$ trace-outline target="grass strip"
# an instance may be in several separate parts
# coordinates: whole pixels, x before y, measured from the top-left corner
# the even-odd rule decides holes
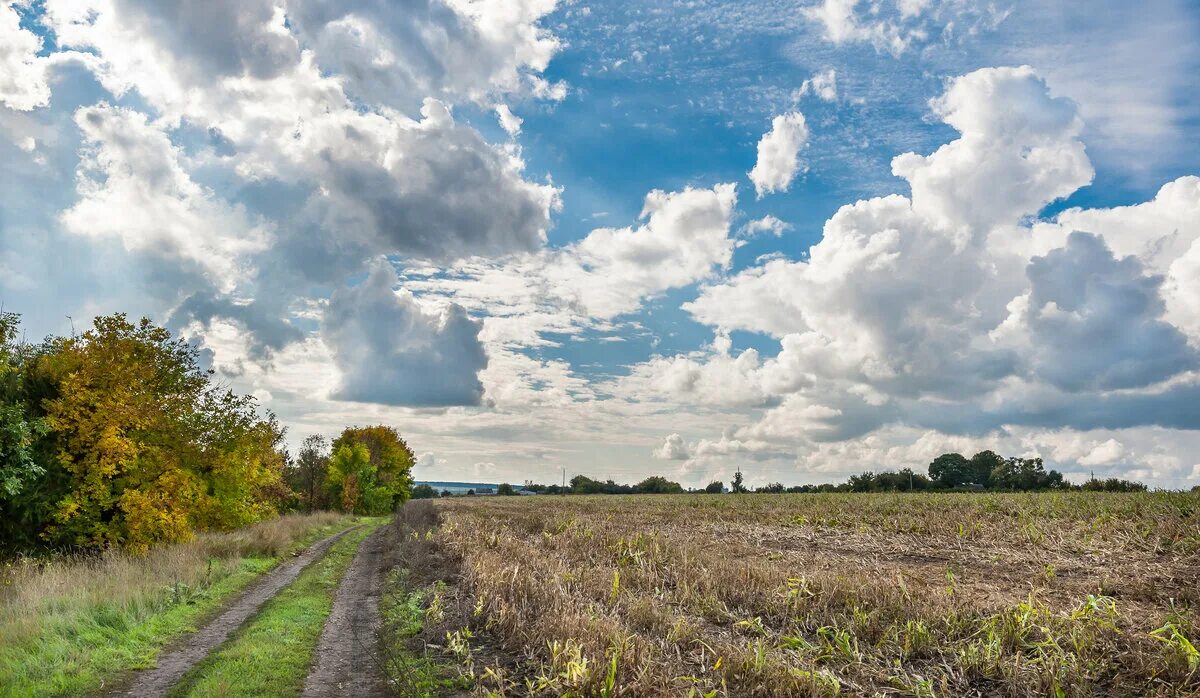
[[[439,582],[417,589],[408,580],[407,570],[397,569],[389,575],[381,605],[382,627],[382,645],[385,669],[388,679],[401,695],[429,698],[472,688],[475,682],[460,666],[447,658],[431,655],[426,647],[420,652],[414,651],[413,647],[424,644],[416,640],[429,622],[437,622],[436,616],[440,615],[445,584]]]
[[[304,685],[323,626],[332,608],[335,592],[362,541],[383,522],[374,519],[370,524],[350,533],[333,545],[323,558],[313,563],[263,608],[237,635],[191,671],[169,695],[175,696],[284,696],[299,695]]]
[[[105,689],[127,671],[152,666],[160,650],[174,640],[194,630],[219,611],[227,601],[299,549],[359,522],[347,517],[332,525],[312,526],[274,556],[209,557],[195,562],[201,570],[187,583],[177,581],[121,600],[88,599],[82,602],[69,586],[39,602],[37,614],[23,622],[36,625],[36,629],[0,639],[0,696],[53,696],[78,695]],[[77,574],[104,574],[102,570],[78,570]]]

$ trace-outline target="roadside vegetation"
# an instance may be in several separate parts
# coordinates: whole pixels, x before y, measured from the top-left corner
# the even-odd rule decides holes
[[[121,314],[95,318],[93,328],[69,337],[50,337],[34,344],[21,339],[18,315],[0,312],[0,555],[93,551],[119,548],[142,554],[157,545],[187,542],[198,532],[233,530],[289,511],[331,509],[368,516],[389,513],[409,496],[413,452],[391,426],[348,427],[329,446],[323,436],[310,439],[295,462],[284,449],[284,428],[250,396],[231,392],[202,367],[199,349],[145,319],[133,323]]]
[[[141,556],[117,550],[96,554],[35,559],[21,558],[2,564],[0,576],[0,695],[74,695],[99,688],[123,671],[152,665],[157,652],[172,640],[193,629],[257,577],[308,544],[354,524],[352,517],[329,513],[288,515],[227,533],[203,533],[186,543],[158,547]]]
[[[332,607],[336,589],[362,541],[384,522],[374,519],[359,529],[352,531],[335,543],[324,557],[314,563],[263,607],[257,615],[229,641],[192,670],[171,692],[171,696],[280,696],[299,695],[309,672],[317,642]]]
[[[1194,695],[1200,692],[1200,586],[1200,493],[1051,492],[1033,494],[953,493],[602,497],[462,497],[433,502],[440,524],[420,534],[424,557],[433,556],[458,570],[407,603],[421,606],[426,651],[441,662],[452,661],[480,695],[719,696],[874,695]]]

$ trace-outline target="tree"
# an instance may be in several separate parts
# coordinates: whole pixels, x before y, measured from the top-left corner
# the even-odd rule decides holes
[[[118,546],[142,552],[152,544],[187,540],[195,529],[226,529],[245,525],[275,512],[286,490],[281,483],[283,430],[270,414],[260,418],[254,398],[216,387],[198,363],[198,350],[145,319],[135,324],[119,314],[95,319],[93,328],[76,337],[48,339],[27,361],[24,383],[39,396],[26,396],[27,404],[37,404],[47,432],[44,441],[45,458],[32,501],[44,503],[26,507],[24,514],[43,540],[51,545],[93,547]]]
[[[704,492],[711,494],[721,494],[724,490],[724,486],[723,482],[719,481],[711,481],[705,488]]]
[[[475,496],[476,493],[474,489],[468,489],[466,493],[466,496]]]
[[[781,483],[777,482],[775,483],[771,483],[757,488],[755,492],[762,493],[778,494],[784,492],[786,487]]]
[[[971,459],[970,463],[973,474],[971,481],[985,488],[993,487],[991,480],[994,471],[1005,463],[1005,459],[991,450],[985,450],[974,455]]]
[[[298,495],[305,510],[312,511],[329,507],[330,503],[326,496],[325,478],[330,458],[329,443],[323,435],[311,435],[305,439],[297,458],[285,472],[285,481]]]
[[[929,478],[940,486],[949,488],[958,487],[969,482],[977,482],[976,473],[970,461],[959,453],[944,453],[933,460],[928,467]]]
[[[431,486],[427,484],[419,484],[412,487],[411,498],[414,499],[430,499],[438,497],[438,492]]]
[[[992,471],[991,478],[991,483],[994,488],[1001,489],[1024,491],[1051,489],[1057,489],[1063,487],[1063,478],[1061,474],[1053,470],[1046,472],[1041,458],[1027,458],[1013,457],[1005,460]]]
[[[1148,489],[1145,484],[1138,482],[1115,478],[1110,478],[1103,480],[1092,478],[1083,484],[1081,489],[1085,491],[1128,492],[1143,492]]]
[[[443,489],[440,494],[441,497],[449,497],[453,496],[453,493],[448,489]]]
[[[743,475],[739,469],[735,474],[732,484],[732,493],[744,493],[748,491],[744,484]]]
[[[676,494],[685,492],[683,488],[679,483],[668,480],[661,476],[651,476],[638,483],[633,489],[634,493],[657,494]]]
[[[517,494],[511,484],[507,483],[501,483],[497,488],[497,496],[513,496]]]
[[[392,511],[409,498],[411,487],[411,470],[415,459],[412,451],[394,428],[381,425],[368,427],[352,427],[345,429],[333,443],[333,449],[336,453],[340,448],[361,445],[367,450],[375,487],[385,490],[390,499],[386,506],[374,507],[377,514]],[[383,497],[385,492],[381,491],[372,496]]]

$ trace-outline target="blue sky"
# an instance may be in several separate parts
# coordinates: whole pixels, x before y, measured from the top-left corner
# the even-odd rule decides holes
[[[22,314],[30,336],[66,331],[100,313],[147,314],[198,343],[222,378],[280,414],[293,442],[352,423],[389,421],[410,437],[423,478],[550,479],[563,468],[627,480],[659,472],[698,486],[742,468],[753,481],[826,482],[866,468],[922,466],[945,449],[1037,454],[1074,477],[1095,470],[1177,487],[1200,478],[1192,392],[1200,375],[1200,202],[1200,7],[1185,1],[1094,5],[916,0],[760,2],[522,2],[258,0],[160,5],[139,0],[7,1],[0,4],[0,300]]]

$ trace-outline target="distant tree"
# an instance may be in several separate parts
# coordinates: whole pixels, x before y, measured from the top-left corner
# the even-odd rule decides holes
[[[474,489],[468,489],[466,493],[467,496],[475,496],[476,493]]]
[[[940,486],[949,488],[958,487],[969,482],[977,482],[976,472],[972,466],[972,462],[958,453],[944,453],[933,460],[928,467],[929,478]]]
[[[756,489],[756,493],[769,493],[773,494],[782,493],[786,490],[782,483],[777,482],[761,486]]]
[[[712,494],[721,494],[724,490],[724,486],[723,482],[719,481],[712,481],[705,487],[704,492]]]
[[[427,484],[419,484],[412,487],[411,499],[428,499],[437,498],[438,494],[436,490],[431,486]]]
[[[1124,492],[1142,492],[1148,489],[1143,483],[1116,478],[1110,478],[1103,480],[1093,478],[1084,483],[1080,489],[1087,491]]]
[[[448,489],[443,489],[440,494],[441,497],[450,497],[454,494]]]
[[[986,450],[975,454],[971,459],[970,463],[973,474],[970,481],[985,488],[993,487],[991,480],[993,471],[1005,464],[1006,459],[992,451]]]
[[[651,476],[638,483],[633,489],[634,493],[655,494],[676,494],[685,492],[683,488],[679,483],[668,480],[661,476]]]
[[[1063,476],[1055,470],[1045,471],[1042,458],[1027,458],[1013,457],[1007,459],[993,470],[990,478],[992,487],[996,489],[1026,491],[1056,489],[1063,487]]]
[[[501,483],[497,488],[496,494],[500,496],[510,496],[517,495],[512,485],[508,483]]]
[[[735,474],[732,484],[732,493],[744,493],[748,491],[744,484],[744,479],[739,469]]]

